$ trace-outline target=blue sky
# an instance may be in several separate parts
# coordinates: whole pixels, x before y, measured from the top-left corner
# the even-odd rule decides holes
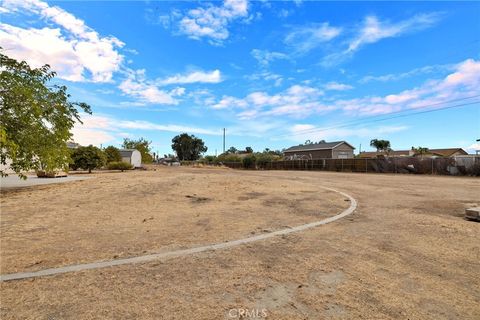
[[[390,140],[393,149],[404,149],[412,146],[441,147],[462,147],[473,153],[480,145],[474,141],[480,137],[480,102],[480,66],[480,4],[475,2],[406,2],[392,3],[372,2],[260,1],[250,2],[243,0],[189,2],[127,1],[84,2],[80,1],[48,2],[34,0],[12,1],[1,1],[0,44],[6,54],[36,66],[48,63],[58,72],[58,82],[66,84],[73,99],[90,103],[94,115],[83,117],[84,124],[74,126],[74,139],[82,144],[119,145],[124,137],[135,138],[144,137],[152,141],[153,150],[162,154],[171,153],[171,138],[179,133],[187,132],[205,139],[209,155],[222,152],[222,128],[227,128],[227,145],[242,149],[249,145],[256,150],[285,148],[309,140],[345,140],[363,150],[369,150],[369,140],[376,138]],[[452,108],[409,116],[404,115],[446,107]]]

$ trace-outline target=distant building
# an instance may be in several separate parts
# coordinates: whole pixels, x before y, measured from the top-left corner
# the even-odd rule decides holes
[[[76,143],[72,141],[68,141],[70,142],[67,142],[67,148],[72,149],[76,149],[80,147],[80,144]]]
[[[142,160],[141,155],[141,154],[138,150],[134,149],[121,149],[119,150],[122,160],[122,162],[130,163],[133,167],[137,168],[141,167]]]
[[[322,141],[317,143],[294,146],[289,148],[284,151],[285,158],[289,160],[304,159],[325,159],[329,158],[334,159],[345,159],[354,157],[354,147],[348,143],[344,141],[328,142]]]
[[[409,150],[399,150],[395,151],[393,150],[387,153],[385,152],[361,152],[359,155],[360,158],[366,158],[387,157],[413,157],[417,156],[430,157],[452,157],[464,155],[469,154],[461,148],[456,148],[434,149],[428,149],[427,153],[421,154],[417,153],[415,149],[413,148]]]

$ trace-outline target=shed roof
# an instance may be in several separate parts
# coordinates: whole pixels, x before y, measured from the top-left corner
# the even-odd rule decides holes
[[[342,144],[346,144],[352,148],[352,149],[356,149],[354,147],[345,141],[337,141],[333,142],[324,142],[311,144],[294,146],[283,151],[286,152],[294,152],[305,151],[324,150],[328,150],[333,149]]]
[[[122,158],[123,157],[131,157],[134,151],[139,151],[135,149],[120,149],[119,152]]]

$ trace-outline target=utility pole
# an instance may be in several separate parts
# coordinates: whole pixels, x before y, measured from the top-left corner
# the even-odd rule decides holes
[[[223,128],[223,153],[225,153],[225,140],[226,132],[226,128]]]

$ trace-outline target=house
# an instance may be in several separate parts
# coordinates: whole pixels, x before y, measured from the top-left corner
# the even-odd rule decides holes
[[[464,155],[465,155],[469,154],[461,148],[448,148],[446,149],[429,149],[427,153],[426,152],[426,156],[435,157],[435,156],[440,157],[452,157]]]
[[[141,158],[141,154],[138,150],[134,149],[120,149],[119,152],[121,156],[122,160],[122,162],[125,162],[131,164],[134,168],[138,168],[141,167],[142,160]]]
[[[341,141],[331,142],[319,141],[321,142],[310,144],[300,145],[291,147],[283,151],[286,159],[288,160],[305,159],[325,159],[329,158],[334,159],[339,159],[354,158],[354,147],[345,141]]]
[[[72,142],[74,141],[68,141],[67,144],[67,148],[70,149],[76,149],[80,147],[80,144],[78,143]]]
[[[417,156],[430,157],[452,157],[464,155],[469,154],[461,148],[456,148],[434,149],[428,149],[427,153],[421,154],[417,153],[414,147],[413,149],[407,150],[398,150],[396,151],[392,150],[387,153],[383,152],[361,152],[359,155],[360,158],[367,158],[388,157],[413,157]]]

